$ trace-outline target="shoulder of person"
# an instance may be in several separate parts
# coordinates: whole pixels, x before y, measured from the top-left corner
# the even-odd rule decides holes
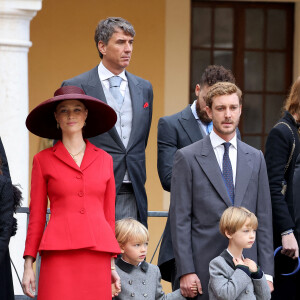
[[[78,85],[78,82],[83,82],[87,81],[90,77],[92,73],[98,74],[98,65],[92,69],[78,75],[69,79],[65,80],[64,80],[62,85]]]

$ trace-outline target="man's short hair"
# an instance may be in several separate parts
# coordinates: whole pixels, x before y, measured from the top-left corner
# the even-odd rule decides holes
[[[212,108],[212,104],[214,97],[225,95],[237,94],[237,97],[238,95],[240,106],[242,103],[242,93],[240,89],[234,84],[229,82],[219,82],[210,87],[210,88],[205,98],[206,104],[208,107]]]
[[[218,82],[228,82],[235,83],[235,79],[231,71],[232,70],[227,69],[222,66],[216,65],[209,65],[204,71],[202,75],[199,83],[201,88],[206,85],[210,87],[211,86]]]
[[[236,207],[232,206],[228,208],[223,212],[223,213],[220,220],[219,227],[220,232],[226,237],[225,231],[226,232],[231,235],[243,227],[247,220],[249,220],[249,228],[254,229],[256,230],[258,226],[258,222],[257,218],[254,213],[243,207]]]
[[[132,218],[126,218],[120,220],[116,222],[115,229],[116,238],[120,246],[124,246],[127,242],[131,241],[138,241],[142,243],[143,242],[149,241],[149,233],[146,227],[142,224],[136,220]]]
[[[132,24],[126,20],[120,17],[110,17],[108,18],[100,21],[97,26],[95,32],[94,38],[99,54],[99,55],[102,60],[103,56],[102,53],[99,51],[98,46],[99,41],[101,41],[106,45],[114,33],[119,29],[123,31],[124,33],[129,35],[133,37],[135,36],[135,31]]]

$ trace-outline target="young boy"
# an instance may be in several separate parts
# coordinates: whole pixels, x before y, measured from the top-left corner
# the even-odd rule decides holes
[[[148,263],[144,260],[147,254],[147,250],[149,238],[149,233],[145,226],[133,219],[129,218],[117,221],[115,227],[116,237],[121,249],[122,257],[117,259],[115,263],[117,272],[121,279],[121,292],[114,299],[122,300],[135,299],[161,300],[165,299],[172,300],[182,300],[186,299],[181,294],[179,289],[169,294],[165,294],[162,289],[161,282],[161,275],[158,267]],[[197,293],[197,288],[196,285],[191,287],[196,296]]]
[[[220,299],[228,300],[243,299],[255,299],[266,300],[271,298],[270,290],[265,277],[262,271],[256,263],[248,258],[244,258],[242,253],[244,248],[251,248],[255,240],[258,223],[256,216],[251,212],[245,208],[241,207],[229,207],[222,215],[219,227],[222,234],[229,239],[229,244],[227,249],[223,251],[220,255],[211,261],[209,267],[210,278],[209,283],[209,300]]]

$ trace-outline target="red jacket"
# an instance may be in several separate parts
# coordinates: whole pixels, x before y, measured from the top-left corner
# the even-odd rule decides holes
[[[113,254],[120,253],[120,249],[115,237],[115,185],[112,159],[109,154],[86,141],[86,149],[80,168],[74,161],[60,140],[56,145],[40,152],[34,157],[32,171],[30,213],[24,256],[29,255],[36,258],[37,251],[48,250],[65,250],[86,248],[97,251],[109,252]],[[44,234],[45,219],[47,204],[47,195],[50,201],[51,217]]]

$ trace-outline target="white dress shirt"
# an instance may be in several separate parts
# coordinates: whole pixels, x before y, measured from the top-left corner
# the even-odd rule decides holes
[[[224,140],[216,134],[214,130],[212,130],[210,134],[210,138],[212,145],[214,151],[220,168],[221,172],[223,172],[223,165],[224,147],[223,143],[227,142]],[[233,182],[233,183],[235,187],[236,177],[237,157],[237,141],[236,132],[234,136],[229,142],[231,143],[231,144],[229,148],[229,156],[231,163],[232,168]]]
[[[120,91],[123,97],[125,96],[125,92],[128,86],[128,82],[127,78],[125,74],[125,70],[123,70],[120,74],[116,75],[114,74],[105,67],[101,61],[98,67],[98,70],[99,78],[103,86],[108,90],[109,90],[109,83],[108,79],[114,76],[118,76],[122,78],[122,81],[120,85]]]

